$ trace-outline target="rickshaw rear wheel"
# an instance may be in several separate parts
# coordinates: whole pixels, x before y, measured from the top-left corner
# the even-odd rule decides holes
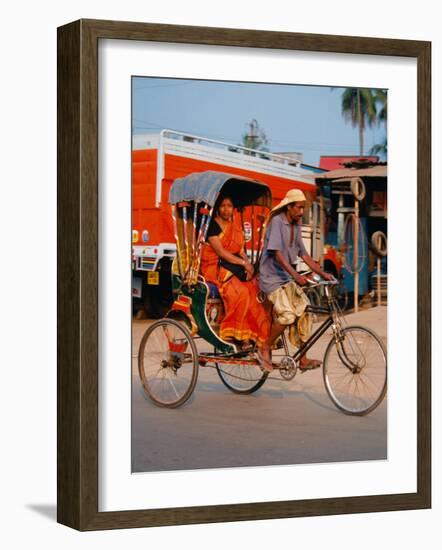
[[[258,390],[265,382],[269,373],[261,370],[258,364],[252,364],[222,363],[215,362],[215,365],[219,376],[223,384],[233,393],[246,395],[247,394],[251,394]]]
[[[186,402],[191,395],[196,385],[198,374],[198,355],[195,343],[189,331],[184,324],[172,319],[165,318],[155,322],[147,329],[141,341],[138,356],[138,367],[140,379],[144,390],[148,397],[158,406],[170,408],[175,408]]]

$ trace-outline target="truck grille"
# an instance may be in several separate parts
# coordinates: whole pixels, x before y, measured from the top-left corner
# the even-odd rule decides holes
[[[155,257],[142,257],[140,261],[140,269],[142,270],[153,271],[155,267],[156,259]]]

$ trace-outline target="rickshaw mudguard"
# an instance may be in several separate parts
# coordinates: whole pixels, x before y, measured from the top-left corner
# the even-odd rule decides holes
[[[192,329],[196,328],[196,333],[207,342],[211,344],[221,353],[233,353],[237,350],[231,345],[219,338],[210,325],[206,314],[207,302],[209,291],[208,285],[202,282],[197,282],[199,283],[190,289],[184,287],[180,289],[180,292],[167,316],[172,317],[180,312],[185,315],[192,327]],[[177,288],[178,279],[172,282],[173,288]],[[180,279],[174,275],[173,278]],[[191,334],[195,334],[194,329]]]

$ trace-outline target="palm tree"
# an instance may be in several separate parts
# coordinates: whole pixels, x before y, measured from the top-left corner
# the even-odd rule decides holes
[[[363,157],[364,151],[364,131],[367,125],[372,126],[376,119],[376,115],[375,98],[372,89],[362,88],[345,88],[342,94],[342,113],[345,119],[351,121],[353,127],[359,126],[359,141],[360,149],[359,154]]]
[[[387,138],[385,137],[382,143],[376,144],[371,147],[370,151],[369,151],[371,155],[381,155],[385,160],[387,157],[388,149]]]
[[[377,119],[379,124],[383,122],[386,126],[387,120],[387,90],[381,89],[376,89],[374,95],[375,99],[375,103],[381,105],[377,113]]]
[[[387,90],[381,89],[377,89],[374,91],[374,95],[376,106],[378,107],[377,112],[377,120],[379,126],[382,122],[385,126],[385,131],[387,124]],[[383,156],[381,157],[387,158],[387,136],[385,136],[385,139],[380,143],[373,146],[370,150],[370,154],[379,154]]]

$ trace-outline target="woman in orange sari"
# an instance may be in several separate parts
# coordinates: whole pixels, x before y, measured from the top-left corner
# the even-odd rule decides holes
[[[268,369],[270,358],[269,349],[264,347],[270,331],[270,319],[261,303],[257,301],[258,286],[253,278],[254,273],[252,264],[250,263],[244,250],[244,235],[242,229],[233,220],[234,203],[230,197],[225,197],[220,200],[213,219],[210,225],[207,237],[208,241],[203,247],[201,263],[201,272],[207,281],[217,285],[224,304],[225,314],[220,327],[220,336],[223,340],[231,342],[240,346],[245,346],[252,341],[257,345],[259,358],[262,366]],[[220,265],[220,259],[244,268],[247,273],[247,281],[242,281],[230,271]]]

